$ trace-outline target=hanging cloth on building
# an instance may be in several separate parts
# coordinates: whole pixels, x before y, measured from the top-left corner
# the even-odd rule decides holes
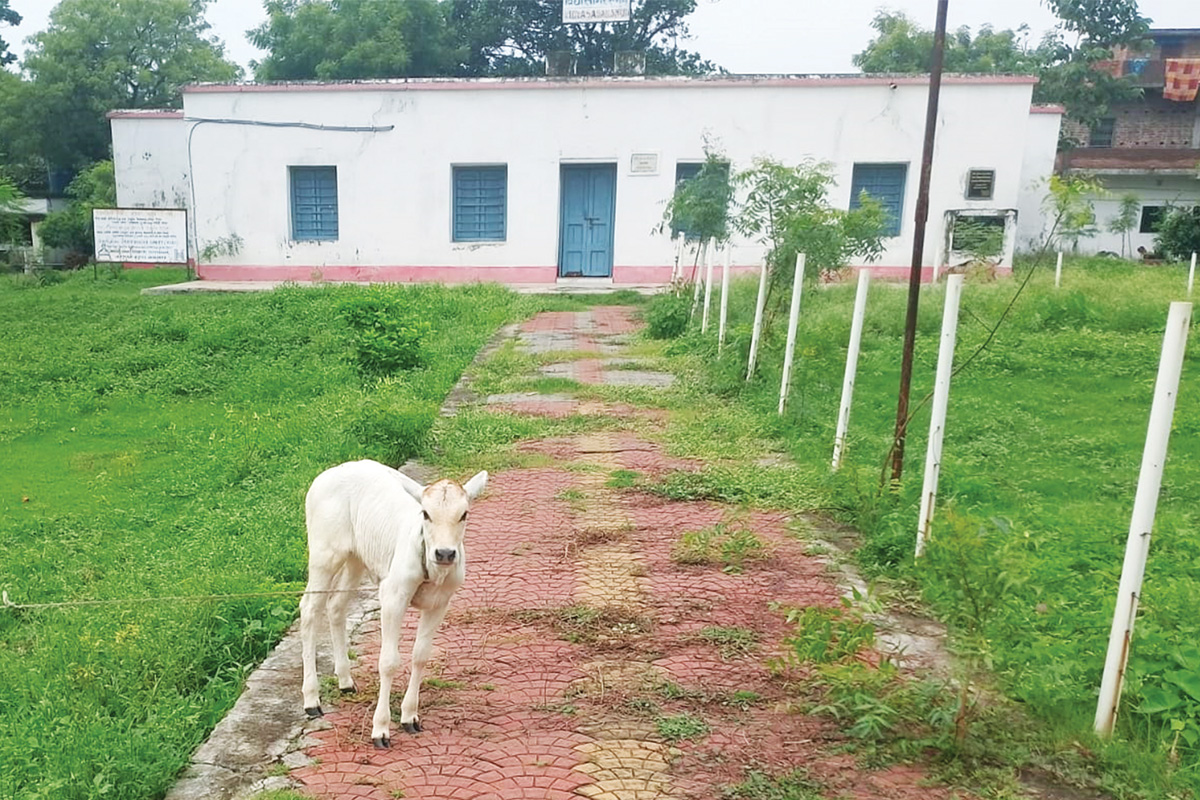
[[[1179,59],[1166,59],[1165,66],[1165,83],[1163,91],[1163,98],[1169,100],[1180,102],[1191,102],[1195,100],[1200,89],[1200,58],[1183,58]]]

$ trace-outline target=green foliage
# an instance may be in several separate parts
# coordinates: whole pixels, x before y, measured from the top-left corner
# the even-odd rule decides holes
[[[768,553],[766,546],[752,531],[744,529],[731,529],[723,522],[712,527],[684,533],[673,548],[672,558],[676,563],[696,565],[705,564],[720,564],[727,573],[741,573],[747,561],[765,559]]]
[[[659,717],[655,722],[658,733],[661,737],[669,742],[677,742],[682,740],[699,738],[706,735],[709,731],[709,727],[703,720],[686,713],[664,717]]]
[[[268,55],[254,66],[257,80],[390,78],[408,76],[544,75],[547,56],[565,52],[575,65],[575,75],[612,74],[617,51],[645,51],[647,74],[699,74],[716,71],[714,66],[693,53],[677,48],[677,39],[688,34],[684,20],[695,8],[695,0],[640,0],[634,4],[630,23],[564,26],[560,0],[330,0],[270,0],[266,4],[268,20],[248,35]]]
[[[432,333],[432,325],[421,317],[420,311],[404,304],[406,296],[394,287],[374,285],[344,300],[339,309],[341,315],[353,333],[357,365],[363,376],[378,377],[391,374],[397,371],[415,369],[423,364],[422,341]]]
[[[848,603],[840,607],[834,608],[808,607],[783,609],[787,624],[794,626],[792,632],[782,640],[787,650],[783,660],[783,665],[792,665],[813,663],[824,664],[853,660],[857,655],[873,646],[875,633],[874,625],[865,619],[861,612]]]
[[[1155,245],[1156,249],[1179,261],[1190,259],[1192,253],[1200,252],[1200,205],[1190,209],[1176,208],[1166,215],[1160,223]]]
[[[761,772],[752,770],[748,774],[746,780],[736,786],[730,787],[724,792],[723,797],[729,800],[823,800],[826,796],[821,785],[808,778],[805,770],[797,770],[789,774],[773,778]]]
[[[733,201],[733,188],[730,177],[730,164],[723,154],[706,147],[706,158],[698,173],[689,179],[681,181],[676,185],[674,194],[665,207],[663,227],[670,228],[672,239],[682,234],[703,244],[726,241],[729,235],[731,205]]]
[[[654,339],[676,339],[685,332],[690,321],[691,299],[679,291],[668,291],[654,296],[642,312],[642,316],[647,326],[647,334]]]
[[[1129,235],[1138,225],[1141,206],[1141,201],[1139,195],[1128,193],[1121,197],[1118,212],[1108,223],[1108,231],[1122,236],[1122,257],[1132,253],[1132,249],[1129,245]]]
[[[9,0],[0,0],[0,25],[10,25],[15,26],[20,24],[22,17],[15,10],[11,9]],[[16,61],[16,55],[8,51],[8,43],[4,40],[0,38],[0,69]]]
[[[975,258],[995,258],[1003,253],[1004,225],[991,222],[992,218],[959,215],[954,220],[952,233],[954,250],[968,253]]]
[[[50,213],[43,222],[40,231],[42,240],[50,247],[62,248],[90,257],[94,254],[92,210],[98,208],[112,208],[116,206],[116,191],[114,165],[112,161],[102,161],[92,165],[78,174],[68,187],[67,192],[71,199],[67,209]]]
[[[744,655],[756,649],[758,642],[758,634],[753,630],[744,628],[706,627],[699,632],[698,636],[702,641],[719,647],[723,658],[728,659]]]
[[[152,108],[180,105],[179,87],[193,81],[228,81],[238,77],[241,69],[225,59],[221,43],[205,34],[209,27],[203,16],[210,0],[124,0],[118,7],[108,0],[63,0],[51,11],[48,28],[32,36],[32,46],[22,65],[31,78],[30,94],[21,105],[6,109],[36,133],[35,151],[21,155],[42,157],[58,167],[75,169],[109,157],[110,136],[106,112],[121,108]]]
[[[23,469],[0,471],[0,584],[16,602],[138,598],[302,589],[305,578],[303,496],[312,479],[331,464],[381,453],[377,439],[359,444],[360,406],[377,407],[379,416],[431,416],[482,344],[502,325],[524,315],[532,302],[494,286],[396,288],[435,325],[423,345],[430,358],[426,368],[364,386],[354,369],[353,343],[337,317],[341,302],[360,293],[355,287],[291,288],[247,295],[141,296],[140,288],[184,279],[183,270],[138,270],[118,282],[93,280],[90,272],[67,275],[61,284],[20,292],[10,279],[0,279],[0,315],[7,323],[0,349],[0,437],[6,457]],[[134,800],[163,796],[195,750],[240,694],[244,678],[295,618],[295,599],[261,598],[0,613],[0,793],[7,797]]]
[[[1053,175],[1046,181],[1047,193],[1042,205],[1051,219],[1052,238],[1059,247],[1069,246],[1072,251],[1077,251],[1079,239],[1092,237],[1098,233],[1093,198],[1104,196],[1106,192],[1101,184],[1092,176],[1081,174],[1063,175]]]
[[[991,26],[984,24],[974,37],[967,25],[947,33],[944,55],[944,70],[953,73],[1028,73],[1036,69],[1037,60],[1023,42],[1028,29],[994,31]],[[865,73],[921,73],[930,71],[933,46],[933,32],[922,28],[904,13],[879,9],[870,25],[877,33],[864,50],[853,57],[852,62]]]
[[[849,211],[832,207],[828,201],[828,193],[834,182],[830,164],[808,160],[792,167],[766,158],[756,158],[751,167],[735,175],[735,184],[744,190],[745,197],[734,220],[734,226],[744,235],[758,240],[767,246],[772,294],[781,287],[791,285],[797,253],[806,253],[809,275],[841,268],[853,257],[872,261],[882,253],[884,233],[887,226],[886,214],[881,205],[864,193],[860,207]]]
[[[20,232],[23,227],[19,214],[23,208],[24,193],[2,173],[0,173],[0,244],[22,243]]]

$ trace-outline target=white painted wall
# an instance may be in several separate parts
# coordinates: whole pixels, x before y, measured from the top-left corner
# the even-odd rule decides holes
[[[1043,206],[1047,191],[1046,181],[1053,172],[1062,118],[1062,112],[1052,113],[1045,109],[1036,109],[1030,115],[1024,141],[1021,180],[1018,197],[1018,209],[1016,250],[1023,252],[1036,250],[1043,244],[1046,235],[1047,219]]]
[[[666,82],[574,81],[568,84],[494,82],[333,86],[285,91],[192,90],[184,92],[187,121],[172,134],[162,120],[113,120],[120,201],[144,202],[159,177],[135,162],[156,140],[164,170],[176,163],[194,119],[233,119],[349,126],[395,126],[392,131],[361,133],[203,123],[192,134],[198,246],[237,234],[243,242],[241,251],[221,263],[244,266],[479,266],[546,267],[558,264],[559,166],[565,163],[616,162],[615,268],[670,266],[676,251],[668,236],[653,232],[672,193],[676,162],[703,159],[705,141],[712,141],[740,170],[762,155],[791,163],[810,158],[831,162],[837,182],[830,201],[847,208],[855,162],[909,163],[901,235],[891,239],[878,265],[903,267],[910,262],[927,89],[922,83],[834,79],[773,86],[746,80],[682,85]],[[1031,171],[1052,166],[1055,139],[1045,134],[1051,123],[1030,115],[1031,83],[977,81],[943,85],[924,264],[940,256],[945,209],[1017,209]],[[508,164],[508,241],[470,245],[451,242],[451,166],[467,164]],[[324,243],[290,241],[288,166],[332,165],[338,167],[339,240]],[[996,193],[992,201],[965,201],[965,176],[970,168],[996,169]],[[630,175],[630,156],[648,151],[660,155],[657,175]],[[737,263],[756,263],[755,247],[738,247]]]
[[[1122,254],[1122,237],[1109,231],[1108,226],[1119,211],[1121,197],[1127,194],[1138,195],[1142,206],[1182,205],[1187,206],[1200,205],[1200,178],[1186,175],[1172,175],[1134,174],[1130,175],[1105,175],[1097,176],[1106,190],[1106,194],[1093,199],[1100,233],[1095,237],[1079,240],[1079,252],[1086,254],[1109,252]],[[1136,257],[1138,247],[1143,245],[1149,252],[1154,250],[1155,233],[1140,233],[1136,225],[1130,236],[1130,243],[1126,247],[1126,256]]]
[[[162,114],[131,112],[118,112],[109,119],[112,129],[114,165],[117,178],[117,202],[120,207],[143,208],[183,208],[189,205],[189,187],[185,124],[181,117]]]

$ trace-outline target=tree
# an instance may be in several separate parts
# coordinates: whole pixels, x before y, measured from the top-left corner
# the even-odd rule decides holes
[[[92,210],[96,208],[111,208],[116,206],[116,188],[113,161],[103,161],[94,164],[79,173],[67,188],[67,193],[71,200],[66,210],[49,213],[40,228],[41,239],[50,247],[62,248],[78,255],[77,262],[93,254],[94,241],[93,237]]]
[[[1200,206],[1189,208],[1174,208],[1161,221],[1156,239],[1156,250],[1179,262],[1190,258],[1192,253],[1200,252]]]
[[[22,17],[9,7],[9,0],[0,0],[0,25],[6,25],[15,26],[20,24]],[[4,39],[0,39],[0,69],[16,61],[16,55],[8,51],[8,46]]]
[[[1111,104],[1136,99],[1141,93],[1128,79],[1115,77],[1096,64],[1111,58],[1114,44],[1135,44],[1147,34],[1149,20],[1137,14],[1137,0],[1046,0],[1047,5],[1061,18],[1057,29],[1048,32],[1036,48],[1031,49],[1025,44],[1027,29],[995,31],[985,25],[973,39],[966,27],[947,37],[945,57],[946,71],[970,73],[1023,73],[1035,75],[1040,79],[1034,90],[1034,101],[1064,104],[1070,117],[1089,128],[1106,115]],[[871,24],[878,34],[853,61],[866,73],[892,72],[913,73],[929,72],[933,35],[902,14],[879,11]],[[1075,42],[1067,42],[1067,34],[1073,34]]]
[[[450,35],[442,6],[434,0],[268,0],[265,5],[269,17],[262,25],[248,32],[250,42],[269,53],[262,61],[252,64],[259,81],[315,79],[342,80],[452,74],[461,59],[449,49]]]
[[[544,74],[545,61],[550,53],[567,53],[573,61],[575,75],[613,74],[615,53],[622,51],[645,52],[647,74],[707,74],[717,71],[715,65],[696,54],[679,48],[678,41],[690,37],[685,19],[696,9],[697,0],[634,0],[630,22],[624,23],[562,24],[562,0],[447,0],[452,28],[462,39],[470,60],[462,65],[462,75],[506,74]]]
[[[1106,195],[1104,188],[1094,177],[1084,174],[1051,175],[1047,182],[1048,193],[1043,202],[1043,206],[1049,213],[1052,226],[1049,236],[1061,248],[1068,244],[1073,252],[1077,250],[1079,239],[1092,237],[1098,232],[1093,198]]]
[[[54,166],[76,169],[108,156],[109,134],[105,113],[116,108],[142,108],[180,105],[179,86],[193,81],[229,81],[240,76],[240,69],[223,57],[223,45],[215,38],[205,38],[204,12],[209,0],[123,0],[119,5],[107,0],[64,0],[51,12],[49,28],[33,37],[33,46],[22,65],[32,79],[31,95],[21,110],[22,121],[39,138],[39,154]]]
[[[947,72],[962,73],[1020,73],[1033,71],[1037,65],[1035,56],[1024,45],[1028,30],[1024,25],[1016,31],[1006,30],[997,32],[985,24],[974,38],[966,25],[946,37],[944,67]],[[879,10],[871,24],[878,34],[863,51],[853,57],[853,63],[866,73],[921,73],[930,71],[934,33],[922,28],[902,13]]]
[[[1130,193],[1121,196],[1118,212],[1108,223],[1108,231],[1121,236],[1121,257],[1126,257],[1130,233],[1137,225],[1141,206],[1140,197],[1135,194]]]
[[[24,195],[16,185],[4,174],[0,172],[0,244],[22,243],[24,227],[22,215]]]
[[[268,21],[247,33],[253,43],[269,54],[254,66],[257,80],[354,79],[418,76],[514,76],[543,74],[550,53],[565,53],[574,61],[576,74],[612,74],[616,52],[625,50],[645,52],[648,74],[701,74],[715,71],[715,67],[696,54],[678,48],[677,41],[689,35],[683,19],[695,9],[696,0],[636,0],[629,23],[566,25],[562,24],[562,0],[298,0],[267,0]]]

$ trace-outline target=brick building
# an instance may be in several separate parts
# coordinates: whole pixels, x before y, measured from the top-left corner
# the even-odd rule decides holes
[[[1113,105],[1109,114],[1090,130],[1070,120],[1064,120],[1064,135],[1079,145],[1059,153],[1058,168],[1064,172],[1084,172],[1096,175],[1108,192],[1096,200],[1099,235],[1080,242],[1081,251],[1135,252],[1139,246],[1153,250],[1156,225],[1168,208],[1200,206],[1200,100],[1196,99],[1200,82],[1200,29],[1151,29],[1147,46],[1139,50],[1120,48],[1104,66],[1117,76],[1126,76],[1144,92],[1139,100]],[[1140,206],[1138,221],[1126,243],[1108,228],[1126,195],[1137,196]]]

